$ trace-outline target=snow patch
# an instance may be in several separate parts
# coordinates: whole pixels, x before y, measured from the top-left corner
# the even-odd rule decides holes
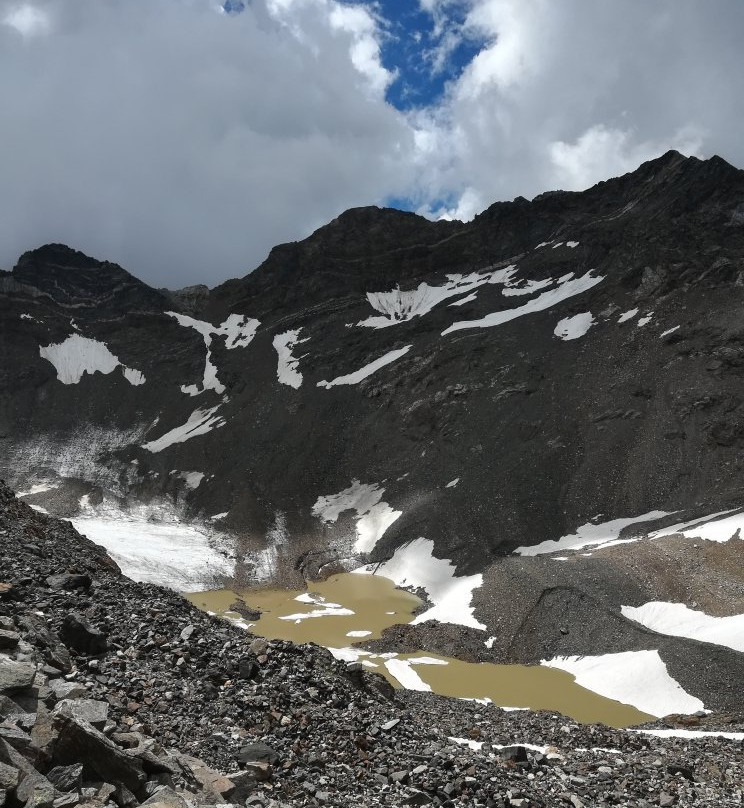
[[[670,515],[668,511],[652,511],[636,517],[614,519],[607,522],[597,524],[590,522],[580,526],[575,534],[566,535],[556,540],[547,540],[533,546],[520,546],[513,552],[523,556],[536,556],[561,550],[577,550],[586,547],[597,547],[606,545],[617,540],[622,530],[631,525],[655,520]]]
[[[661,738],[681,738],[688,739],[711,738],[721,738],[738,741],[744,740],[744,732],[733,732],[711,731],[676,729],[627,729],[628,732],[640,733]]]
[[[19,498],[30,496],[59,488],[62,482],[56,481],[52,482],[48,481],[43,481],[43,482],[32,484],[28,490],[17,492],[16,496]]]
[[[431,686],[424,682],[412,667],[410,661],[394,658],[386,660],[384,664],[389,673],[398,681],[404,689],[423,692],[432,692]]]
[[[568,318],[565,318],[559,321],[554,331],[555,336],[565,341],[573,340],[584,336],[595,323],[594,319],[591,312],[584,312]]]
[[[642,327],[649,323],[653,316],[654,312],[652,311],[640,319],[637,324],[637,327]]]
[[[668,673],[666,666],[656,650],[614,653],[598,656],[577,656],[559,657],[541,661],[541,665],[561,669],[572,674],[578,684],[603,696],[635,707],[639,710],[656,717],[661,717],[671,714],[691,714],[704,709],[703,702],[687,693]]]
[[[659,530],[649,534],[649,538],[654,539],[678,533],[682,534],[686,538],[695,538],[722,543],[737,538],[741,539],[744,526],[744,512],[739,509],[731,509],[712,514],[686,523],[680,523]]]
[[[226,336],[225,347],[231,349],[248,346],[255,335],[260,322],[245,315],[232,314],[219,326],[172,311],[166,311],[165,314],[174,318],[181,326],[195,330],[202,335],[206,348],[205,364],[201,386],[197,384],[181,386],[181,391],[191,396],[196,396],[210,389],[219,394],[224,392],[225,388],[217,377],[217,369],[211,360],[211,344],[215,336]]]
[[[330,381],[322,380],[317,383],[317,387],[324,387],[328,389],[334,386],[356,384],[368,377],[378,370],[402,357],[409,351],[412,345],[408,345],[404,347],[387,353],[370,363],[369,363],[353,373],[338,377]]]
[[[507,296],[522,296],[532,294],[535,292],[553,285],[556,282],[551,278],[540,280],[541,281],[527,280],[518,285],[509,285],[502,290],[502,295]]]
[[[722,617],[711,616],[702,611],[693,610],[681,603],[654,601],[646,603],[639,607],[621,606],[621,613],[627,618],[661,634],[683,637],[728,647],[734,650],[744,652],[744,614]]]
[[[361,638],[366,637],[372,634],[372,632],[368,630],[354,630],[346,633],[346,636],[352,638]]]
[[[445,335],[463,329],[492,327],[503,324],[528,314],[546,310],[569,298],[589,290],[604,280],[604,276],[593,276],[590,271],[579,278],[572,278],[562,281],[558,281],[559,285],[538,295],[520,307],[503,311],[494,312],[480,319],[455,322],[441,333]]]
[[[662,338],[678,330],[678,329],[682,326],[678,325],[673,327],[666,330],[659,335],[661,339]]]
[[[449,304],[449,306],[454,307],[458,307],[467,303],[473,301],[477,299],[477,293],[474,292],[464,297]]]
[[[358,323],[359,326],[381,329],[427,314],[438,304],[452,297],[471,293],[475,289],[485,284],[507,283],[512,277],[517,269],[513,264],[505,268],[484,273],[472,273],[466,276],[459,274],[446,274],[447,282],[440,286],[431,286],[424,281],[415,289],[403,291],[399,288],[385,292],[367,292],[367,299],[374,310],[382,316],[372,316]],[[464,299],[457,304],[466,303]]]
[[[196,490],[202,482],[205,476],[202,472],[191,471],[189,472],[180,472],[178,475],[184,482],[186,486],[189,490]]]
[[[145,382],[145,376],[139,371],[128,368],[112,353],[104,343],[75,333],[60,343],[39,347],[40,356],[50,362],[55,368],[58,380],[66,385],[79,383],[84,373],[92,374],[99,372],[107,376],[118,367],[122,367],[124,376],[131,385],[138,386]]]
[[[445,485],[445,488],[452,488],[456,487],[460,480],[460,478],[459,477],[452,480]]]
[[[566,244],[567,247],[573,249],[580,245],[578,244],[581,242],[575,241],[567,241]]]
[[[621,324],[630,320],[638,314],[639,310],[638,308],[634,308],[626,312],[621,315],[618,320],[618,324]]]
[[[220,427],[226,423],[224,418],[215,414],[220,405],[209,409],[197,409],[189,417],[186,423],[176,427],[155,440],[142,444],[143,448],[155,454],[177,443],[181,443]]]
[[[152,517],[144,513],[128,514],[119,511],[95,516],[86,516],[69,520],[79,532],[105,548],[127,576],[136,581],[161,585],[179,591],[198,591],[214,586],[214,576],[231,575],[232,564],[211,546],[207,533],[192,525],[183,524],[176,519],[159,522],[152,521]]]
[[[356,511],[357,515],[356,533],[357,537],[354,548],[358,552],[369,553],[390,526],[402,515],[402,511],[393,510],[389,504],[381,501],[385,489],[376,484],[363,484],[355,478],[350,486],[337,494],[323,496],[319,496],[312,509],[312,514],[325,523],[335,523],[342,512],[350,510]]]
[[[377,574],[390,579],[399,587],[423,587],[434,605],[413,620],[412,625],[432,620],[482,629],[487,628],[474,617],[471,601],[474,589],[481,586],[483,581],[481,574],[461,577],[455,577],[455,567],[450,560],[433,557],[434,541],[418,538],[397,549],[391,559],[380,564],[370,564],[355,570],[356,573]]]
[[[297,389],[302,385],[303,377],[298,369],[299,359],[292,354],[294,349],[298,344],[309,341],[306,339],[299,339],[300,329],[285,332],[274,337],[273,345],[278,355],[277,377],[279,382]]]

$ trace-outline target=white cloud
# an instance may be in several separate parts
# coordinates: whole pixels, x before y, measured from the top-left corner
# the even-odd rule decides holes
[[[25,37],[33,36],[45,33],[49,30],[49,19],[47,13],[29,3],[13,3],[7,8],[5,14],[2,18],[2,23],[14,29]]]
[[[584,189],[600,177],[616,176],[634,170],[641,163],[657,156],[667,150],[674,148],[688,155],[699,155],[703,141],[702,134],[690,127],[672,135],[668,141],[659,143],[634,142],[634,132],[627,130],[608,128],[600,124],[591,127],[573,143],[558,141],[550,144],[550,158],[555,170],[556,186],[568,190]]]

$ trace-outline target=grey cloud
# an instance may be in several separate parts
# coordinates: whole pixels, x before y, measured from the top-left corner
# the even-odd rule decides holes
[[[302,237],[349,206],[378,203],[388,196],[410,196],[428,213],[446,209],[467,217],[491,202],[559,187],[579,188],[626,170],[672,146],[707,156],[715,153],[744,166],[744,144],[739,133],[744,115],[744,13],[739,0],[702,3],[695,0],[561,0],[469,0],[471,25],[491,42],[437,107],[402,115],[384,102],[374,46],[354,49],[356,19],[347,13],[345,27],[332,24],[333,0],[255,0],[241,16],[223,17],[209,0],[33,0],[49,17],[49,31],[25,36],[0,23],[0,266],[9,267],[21,251],[55,239],[121,264],[155,285],[211,284],[252,270],[276,243]],[[0,20],[23,3],[0,0]],[[425,6],[437,14],[446,0],[426,0]]]

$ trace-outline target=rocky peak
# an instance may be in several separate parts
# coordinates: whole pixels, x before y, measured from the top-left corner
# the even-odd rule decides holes
[[[63,244],[48,244],[23,254],[13,270],[11,279],[15,289],[24,288],[34,297],[46,296],[63,306],[73,305],[77,309],[91,309],[100,310],[114,307],[129,311],[133,309],[162,309],[164,297],[115,263],[98,260]]]

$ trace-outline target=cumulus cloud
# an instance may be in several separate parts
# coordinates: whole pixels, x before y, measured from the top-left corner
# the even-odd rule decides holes
[[[120,263],[153,284],[175,287],[197,282],[215,283],[254,269],[274,244],[302,237],[349,206],[408,198],[412,207],[433,216],[469,218],[491,202],[559,187],[577,189],[630,169],[672,147],[705,157],[715,153],[744,166],[744,146],[738,133],[744,105],[744,20],[738,0],[718,0],[715,14],[696,0],[592,0],[418,0],[440,31],[443,58],[428,61],[435,72],[463,36],[486,44],[436,102],[402,113],[385,100],[398,66],[382,62],[381,44],[389,34],[378,3],[331,0],[254,0],[239,14],[222,14],[217,0],[0,0],[0,266],[9,267],[21,251],[54,239]],[[457,24],[447,28],[448,14],[456,1],[460,11]]]

